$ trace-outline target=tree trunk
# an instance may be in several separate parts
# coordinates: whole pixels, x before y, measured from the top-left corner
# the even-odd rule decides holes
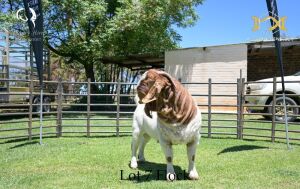
[[[86,78],[90,78],[91,80],[91,82],[95,82],[95,76],[93,67],[94,67],[93,65],[95,64],[91,63],[89,64],[84,64]],[[91,84],[91,92],[92,94],[96,94],[99,93],[99,89],[98,89],[97,85],[93,84]]]

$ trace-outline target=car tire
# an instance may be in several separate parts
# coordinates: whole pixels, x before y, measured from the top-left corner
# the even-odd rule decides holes
[[[282,107],[276,107],[276,114],[282,114],[280,115],[276,115],[275,118],[276,121],[284,121],[284,108]],[[289,114],[298,115],[299,113],[299,108],[297,107],[287,107],[287,113]],[[287,106],[291,105],[293,106],[297,106],[298,104],[297,105],[296,101],[289,97],[286,97],[286,102]],[[276,105],[283,105],[283,97],[279,97],[277,98],[276,99]],[[288,116],[287,119],[288,122],[292,122],[296,120],[297,117],[293,116]],[[272,107],[268,107],[268,113],[272,114]],[[272,106],[273,101],[272,101],[268,104]],[[272,115],[271,117],[268,118],[272,118]]]

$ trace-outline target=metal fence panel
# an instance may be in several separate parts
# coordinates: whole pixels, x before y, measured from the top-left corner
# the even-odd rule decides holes
[[[118,136],[131,134],[132,115],[136,105],[134,101],[135,92],[134,87],[131,93],[127,94],[122,94],[122,89],[135,84],[118,82],[92,82],[89,80],[86,82],[72,82],[57,80],[59,81],[45,81],[46,84],[56,85],[56,91],[53,93],[45,93],[53,100],[50,102],[44,102],[45,106],[51,105],[51,109],[43,113],[44,120],[43,124],[44,126],[43,135],[60,137],[77,135],[89,137],[97,136],[110,135]],[[270,104],[256,105],[266,108],[272,108],[272,113],[255,113],[246,111],[251,106],[245,102],[245,97],[254,95],[247,94],[246,90],[249,82],[245,82],[243,78],[238,78],[237,82],[227,83],[214,83],[210,78],[207,82],[197,83],[182,83],[188,88],[189,85],[194,85],[194,89],[197,87],[207,87],[207,93],[199,94],[194,92],[192,95],[198,103],[199,108],[202,110],[203,122],[201,134],[208,137],[231,137],[240,139],[261,138],[267,139],[273,142],[280,139],[284,138],[284,133],[283,122],[276,121],[276,108],[281,107],[274,101]],[[28,96],[28,101],[21,102],[4,102],[0,103],[0,139],[8,139],[27,138],[30,140],[34,137],[38,136],[38,112],[34,112],[37,106],[35,99],[39,93],[35,92],[33,86],[36,80],[13,80],[15,82],[25,82],[30,86],[30,90],[26,92],[6,92],[0,91],[0,95],[11,95]],[[300,123],[297,119],[295,122],[290,123],[290,132],[291,140],[300,140]],[[236,94],[223,93],[214,90],[219,85],[223,87],[232,86],[236,87]],[[271,83],[274,87],[273,94],[255,95],[258,96],[268,96],[275,99],[281,95],[276,92],[276,79]],[[93,94],[91,89],[93,84],[103,91]],[[8,79],[0,79],[0,82],[6,81],[11,82],[12,80]],[[270,121],[263,119],[263,116],[271,117]],[[296,97],[298,95],[291,94],[287,96]],[[110,93],[106,91],[109,85]],[[296,108],[300,108],[297,104]]]

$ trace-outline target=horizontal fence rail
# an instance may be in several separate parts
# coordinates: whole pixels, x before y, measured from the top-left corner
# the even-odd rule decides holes
[[[43,134],[45,137],[78,136],[94,137],[95,136],[112,135],[116,136],[125,135],[131,135],[132,116],[136,106],[135,100],[136,90],[136,84],[119,82],[92,82],[89,80],[86,82],[72,82],[57,80],[59,81],[45,81],[45,90],[43,102]],[[274,77],[273,81],[261,82],[247,82],[242,78],[237,78],[237,82],[213,82],[211,78],[206,82],[189,83],[185,82],[181,83],[190,91],[202,112],[203,120],[201,134],[209,138],[214,137],[230,137],[240,139],[265,139],[273,141],[284,139],[285,135],[284,124],[280,111],[283,105],[272,99],[280,99],[282,95],[279,90],[279,82]],[[26,138],[31,139],[39,136],[39,97],[38,84],[38,80],[23,79],[21,80],[0,79],[1,88],[0,93],[0,139],[4,140],[13,139]],[[292,120],[289,124],[289,130],[290,140],[300,141],[300,122],[297,118],[299,115],[299,94],[289,93],[285,96],[292,99],[297,104],[288,104],[288,117]],[[264,84],[271,85],[271,93],[258,93],[259,90],[253,90],[256,84]],[[11,83],[10,87],[22,82],[22,87],[16,88],[4,89],[7,82]],[[265,98],[267,103],[261,104],[253,104],[253,99],[260,100]],[[288,83],[297,83],[297,81],[293,82],[288,81]]]

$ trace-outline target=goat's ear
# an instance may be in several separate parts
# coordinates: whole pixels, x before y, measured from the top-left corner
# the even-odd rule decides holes
[[[144,110],[147,116],[151,118],[152,118],[150,107],[149,108],[148,104],[146,104]]]
[[[144,110],[147,116],[151,118],[152,118],[152,111],[156,111],[157,107],[156,109],[156,101],[152,101],[152,102],[146,104]]]

